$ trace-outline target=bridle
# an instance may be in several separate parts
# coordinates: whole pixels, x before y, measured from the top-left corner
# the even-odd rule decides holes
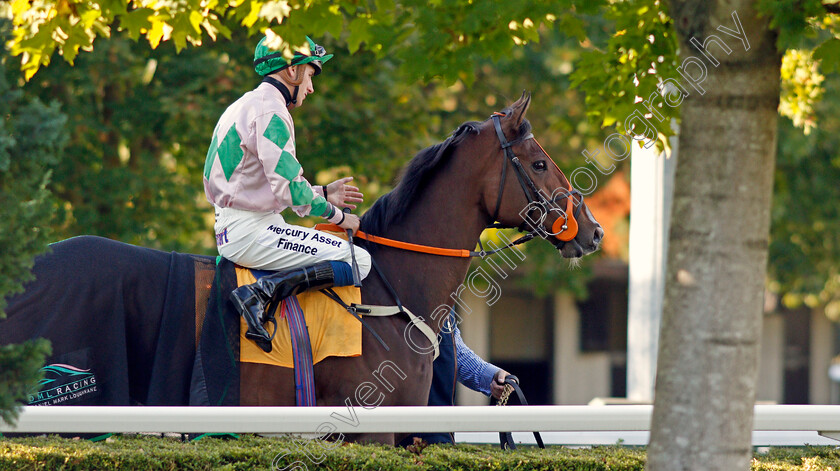
[[[503,113],[495,112],[491,117],[498,138],[506,158],[503,163],[499,188],[496,205],[492,218],[494,223],[487,227],[502,228],[508,228],[512,227],[496,223],[501,205],[505,185],[508,161],[512,164],[517,178],[528,202],[529,211],[527,219],[517,228],[522,231],[526,231],[525,227],[529,221],[534,221],[531,214],[539,208],[545,216],[553,211],[561,214],[553,224],[550,233],[540,226],[531,228],[544,238],[551,236],[565,242],[573,240],[578,231],[578,224],[576,220],[579,216],[583,201],[583,197],[580,192],[572,188],[570,183],[568,188],[558,195],[552,194],[551,201],[547,200],[524,169],[519,158],[515,155],[512,149],[513,144],[507,140],[501,127],[500,118],[507,116]],[[532,138],[560,172],[559,167],[536,140],[531,132],[526,136],[516,141],[518,143]],[[557,201],[566,198],[566,210],[558,208]],[[580,198],[579,202],[573,210],[575,194]]]

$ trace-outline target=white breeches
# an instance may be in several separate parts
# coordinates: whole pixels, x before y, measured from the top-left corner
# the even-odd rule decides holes
[[[351,255],[349,242],[328,233],[310,228],[288,224],[279,213],[261,213],[230,208],[216,208],[215,232],[219,254],[235,263],[248,268],[277,271],[308,266],[324,261],[341,261],[351,264]],[[368,275],[371,267],[371,258],[368,252],[360,247],[353,247],[362,280]]]

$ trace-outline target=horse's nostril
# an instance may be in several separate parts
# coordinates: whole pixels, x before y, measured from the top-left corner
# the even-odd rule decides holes
[[[603,229],[599,226],[595,229],[595,232],[593,238],[593,243],[598,244],[602,239],[604,235],[604,233]]]

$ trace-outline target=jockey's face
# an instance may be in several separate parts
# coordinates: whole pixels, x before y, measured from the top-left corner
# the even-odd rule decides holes
[[[292,106],[294,108],[300,107],[303,103],[307,95],[313,93],[314,91],[312,80],[316,69],[310,65],[306,64],[301,66],[293,66],[286,69],[293,80],[298,72],[297,67],[304,67],[302,80],[299,86],[297,97],[297,104]],[[293,94],[294,86],[292,86],[288,88]]]

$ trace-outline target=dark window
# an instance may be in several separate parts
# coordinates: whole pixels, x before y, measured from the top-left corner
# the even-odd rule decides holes
[[[809,369],[810,349],[810,310],[805,307],[791,310],[781,309],[785,319],[784,375],[784,404],[809,404],[809,383],[810,373]]]
[[[580,316],[580,348],[582,352],[604,352],[609,354],[611,386],[609,394],[613,397],[626,397],[627,345],[628,281],[624,276],[618,277],[610,276],[594,278],[588,285],[589,298],[578,304]]]
[[[627,340],[628,285],[626,280],[618,280],[611,278],[596,278],[588,284],[589,297],[584,301],[578,304],[580,315],[580,347],[582,352],[626,352]]]

